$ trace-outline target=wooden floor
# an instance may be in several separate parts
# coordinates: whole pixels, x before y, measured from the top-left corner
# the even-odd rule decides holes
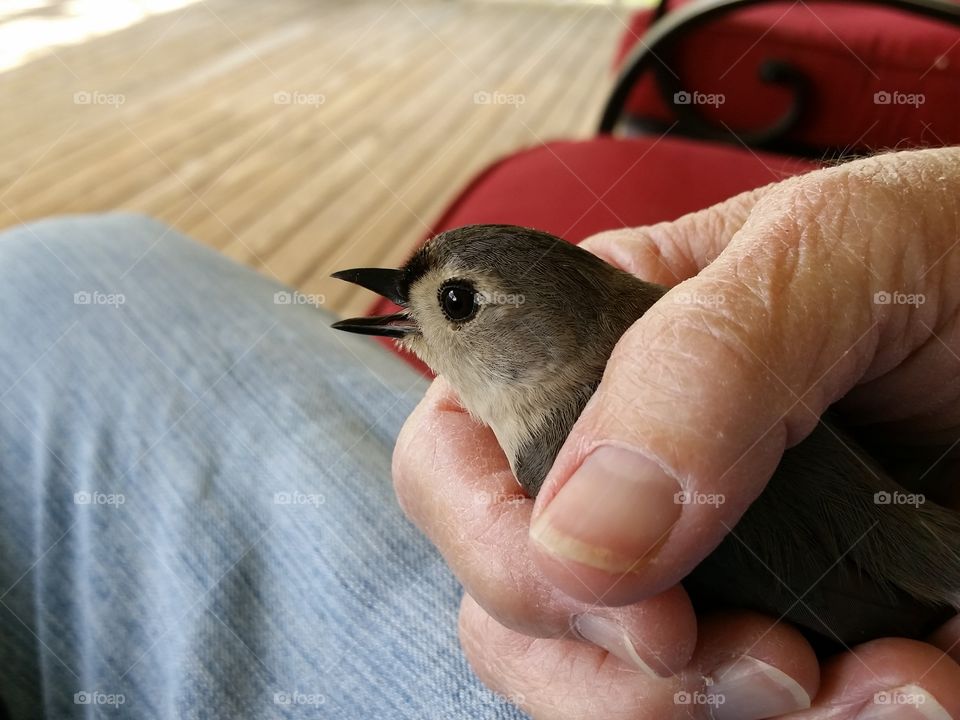
[[[514,149],[554,138],[590,135],[610,82],[609,62],[623,25],[622,12],[605,6],[441,0],[270,0],[205,0],[73,46],[57,47],[0,75],[0,171],[0,227],[52,214],[126,209],[149,213],[236,259],[307,292],[324,294],[329,308],[338,313],[363,312],[371,295],[327,278],[332,270],[361,265],[394,265],[401,261],[460,187],[488,162]]]

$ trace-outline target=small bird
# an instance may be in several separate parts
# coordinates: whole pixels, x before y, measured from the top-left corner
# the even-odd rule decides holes
[[[625,331],[668,291],[665,287],[645,282],[546,232],[508,225],[473,225],[446,231],[427,242],[401,269],[362,268],[341,271],[332,275],[380,294],[401,307],[396,314],[341,320],[332,326],[341,330],[393,338],[451,383],[466,410],[492,429],[524,491],[534,498],[573,425],[597,387],[614,346]],[[767,486],[723,542],[682,582],[699,611],[723,606],[752,609],[795,622],[822,653],[885,636],[923,637],[960,609],[960,514],[926,500],[910,505],[883,501],[907,492],[827,413],[806,440],[787,450]]]

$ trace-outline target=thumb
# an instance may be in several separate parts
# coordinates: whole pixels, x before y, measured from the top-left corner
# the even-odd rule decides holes
[[[771,187],[756,203],[719,257],[697,276],[673,288],[622,337],[610,360],[601,384],[565,443],[536,501],[530,532],[532,549],[544,573],[564,591],[582,600],[623,605],[674,585],[715,548],[765,486],[784,450],[810,434],[822,412],[866,375],[875,376],[894,367],[926,341],[916,329],[944,321],[934,301],[918,306],[877,304],[874,293],[901,289],[939,299],[943,277],[955,271],[960,165],[956,151],[925,151],[885,155],[819,171]]]

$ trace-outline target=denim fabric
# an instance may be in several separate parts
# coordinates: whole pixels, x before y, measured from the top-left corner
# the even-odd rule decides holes
[[[0,234],[0,695],[11,718],[519,718],[523,715],[476,682],[458,647],[455,630],[460,589],[436,552],[402,516],[390,487],[390,459],[396,433],[425,388],[425,381],[371,341],[329,330],[330,317],[300,296],[144,217],[61,217]]]

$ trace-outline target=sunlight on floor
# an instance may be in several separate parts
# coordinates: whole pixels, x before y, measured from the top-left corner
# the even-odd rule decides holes
[[[18,66],[52,48],[72,45],[128,27],[153,15],[169,12],[194,3],[199,0],[71,0],[58,2],[54,0],[5,0],[0,3],[0,72]]]
[[[601,5],[631,9],[648,7],[652,7],[656,5],[659,0],[481,0],[479,1],[490,2],[511,3],[516,4],[519,2],[534,4],[569,5]]]
[[[0,229],[50,215],[124,210],[149,215],[242,263],[310,295],[324,295],[327,309],[345,316],[365,312],[370,293],[328,277],[336,268],[401,264],[463,187],[494,160],[543,141],[592,137],[612,79],[611,58],[624,31],[627,13],[619,4],[522,0],[180,0],[121,2],[104,0],[0,0],[0,50],[10,68],[0,74],[0,97],[11,99],[0,108]]]

